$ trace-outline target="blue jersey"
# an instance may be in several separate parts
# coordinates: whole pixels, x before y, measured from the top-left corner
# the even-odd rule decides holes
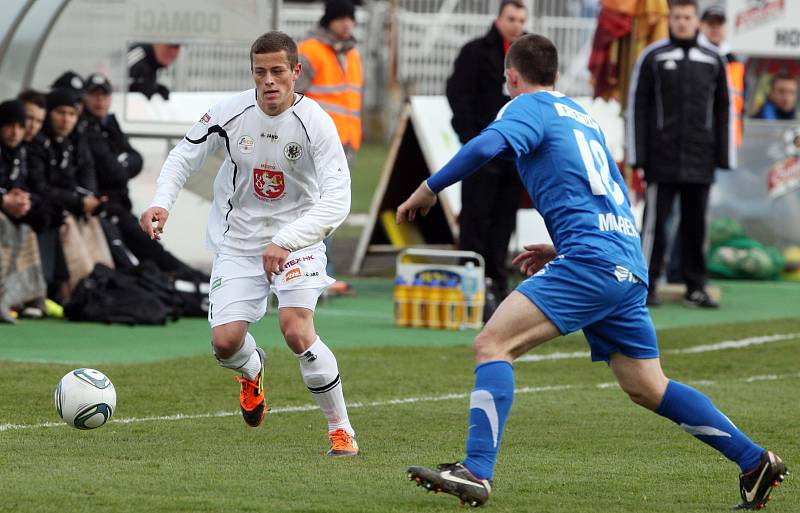
[[[497,131],[511,147],[501,156],[515,159],[522,182],[543,218],[559,254],[596,263],[604,262],[625,268],[647,284],[648,274],[624,181],[608,149],[598,123],[578,104],[561,93],[547,91],[534,93],[521,95],[508,103],[499,113],[496,120],[485,129]]]

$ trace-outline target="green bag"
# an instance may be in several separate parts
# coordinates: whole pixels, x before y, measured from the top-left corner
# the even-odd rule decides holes
[[[711,248],[708,257],[708,266],[709,274],[715,278],[766,280],[780,280],[784,264],[784,257],[777,248],[766,246],[755,240],[745,236],[744,231],[739,223],[729,218],[721,218],[712,222],[710,229]]]

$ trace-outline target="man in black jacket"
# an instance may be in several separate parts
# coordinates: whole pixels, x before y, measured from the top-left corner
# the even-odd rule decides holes
[[[80,102],[73,92],[65,88],[52,90],[47,96],[47,113],[43,129],[30,145],[28,159],[33,192],[41,197],[49,215],[49,229],[38,234],[43,267],[48,286],[48,296],[59,302],[64,299],[61,295],[63,283],[80,279],[78,275],[72,275],[68,265],[59,231],[61,226],[66,222],[65,211],[78,219],[86,219],[96,214],[103,200],[97,193],[97,182],[94,164],[87,140],[77,128]]]
[[[84,108],[81,123],[94,162],[98,187],[98,194],[106,199],[101,214],[106,233],[112,245],[111,250],[118,269],[137,264],[136,260],[152,260],[163,272],[179,273],[189,268],[164,249],[160,243],[149,238],[140,228],[138,218],[131,212],[132,204],[129,195],[128,182],[141,172],[143,165],[142,155],[129,143],[128,138],[123,132],[114,114],[110,112],[112,87],[107,77],[99,73],[92,73],[85,81],[86,94],[83,98]],[[115,247],[112,236],[118,236],[136,258],[131,260],[122,248]],[[116,227],[120,234],[108,233]]]
[[[26,115],[24,105],[20,100],[9,100],[0,103],[0,211],[14,222],[22,222],[29,215],[32,205],[26,161],[26,151],[23,145],[25,131]]]
[[[505,53],[513,42],[522,35],[526,19],[526,6],[521,0],[502,0],[498,15],[486,36],[468,42],[461,50],[455,62],[453,73],[447,81],[446,95],[453,113],[452,124],[463,145],[478,134],[496,117],[499,110],[510,100],[505,85]],[[459,218],[460,248],[480,253],[485,259],[487,277],[491,279],[492,288],[486,292],[494,294],[499,303],[508,293],[508,272],[506,268],[509,241],[516,224],[516,214],[522,189],[513,161],[493,159],[479,171],[463,181],[461,187],[462,209]]]
[[[43,130],[31,146],[29,164],[34,181],[41,190],[37,190],[53,208],[54,216],[54,227],[61,226],[61,211],[66,210],[77,217],[93,215],[102,202],[101,198],[97,195],[97,181],[95,167],[87,140],[77,128],[79,112],[79,101],[72,92],[65,89],[56,89],[47,95],[48,112]]]
[[[680,234],[682,273],[686,286],[685,303],[689,306],[715,308],[719,305],[706,293],[707,272],[704,246],[709,189],[714,180],[715,168],[730,169],[736,163],[730,123],[730,104],[725,65],[717,49],[697,43],[698,17],[696,0],[670,0],[669,26],[670,37],[652,44],[642,52],[633,70],[628,103],[628,154],[630,166],[643,169],[648,188],[642,232],[642,241],[645,257],[649,259],[650,292],[647,303],[652,306],[659,304],[656,283],[662,272],[666,242],[665,223],[676,195],[680,196]]]
[[[180,49],[180,44],[166,44],[158,43],[154,44],[138,43],[130,47],[127,56],[130,82],[128,91],[135,92],[140,92],[146,96],[148,100],[157,93],[165,100],[169,99],[170,91],[166,86],[158,82],[157,77],[158,70],[166,68],[173,64],[179,55]]]
[[[31,193],[26,158],[26,149],[23,144],[25,134],[26,114],[24,103],[19,100],[10,100],[0,103],[0,322],[14,322],[8,313],[9,307],[18,307],[31,300],[36,307],[45,297],[45,284],[42,274],[36,237],[31,228],[41,229],[45,217],[40,215],[41,210],[37,197]],[[37,316],[41,316],[41,310],[37,310]]]

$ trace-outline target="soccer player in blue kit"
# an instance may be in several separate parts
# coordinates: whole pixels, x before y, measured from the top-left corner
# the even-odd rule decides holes
[[[528,277],[503,301],[473,343],[476,357],[475,386],[470,398],[469,434],[466,445],[466,460],[433,468],[409,467],[408,477],[427,489],[453,494],[471,506],[480,506],[488,500],[501,438],[514,396],[513,359],[557,336],[582,329],[590,345],[592,361],[607,361],[619,384],[633,402],[675,422],[683,429],[740,466],[740,509],[759,509],[766,504],[773,486],[784,479],[787,467],[777,455],[755,444],[700,392],[691,387],[669,379],[662,372],[655,330],[645,305],[648,275],[623,179],[608,149],[598,123],[573,100],[554,90],[558,66],[557,49],[545,36],[526,35],[513,44],[506,55],[506,79],[512,99],[482,133],[467,143],[442,169],[423,183],[397,210],[397,222],[413,221],[418,213],[426,215],[442,189],[462,179],[495,156],[515,159],[522,181],[543,218],[555,245],[529,245],[514,261]]]

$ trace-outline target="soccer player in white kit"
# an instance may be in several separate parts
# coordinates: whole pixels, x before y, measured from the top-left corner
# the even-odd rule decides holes
[[[241,373],[240,407],[246,424],[260,426],[267,408],[263,388],[263,374],[267,357],[247,328],[265,314],[269,289],[274,288],[279,304],[279,323],[285,341],[297,356],[303,380],[317,400],[328,422],[329,456],[355,456],[359,450],[349,421],[335,355],[316,334],[312,316],[319,296],[334,280],[325,274],[326,254],[322,241],[344,221],[350,209],[350,176],[345,154],[332,119],[315,101],[294,92],[294,84],[301,71],[296,44],[287,34],[275,31],[260,36],[251,46],[251,73],[256,86],[215,105],[191,128],[184,139],[171,151],[161,170],[154,199],[140,219],[143,230],[155,239],[159,239],[179,191],[191,174],[201,168],[207,156],[221,148],[226,156],[213,184],[214,198],[208,221],[207,246],[215,253],[209,295],[209,321],[212,328],[213,350],[220,365]]]

